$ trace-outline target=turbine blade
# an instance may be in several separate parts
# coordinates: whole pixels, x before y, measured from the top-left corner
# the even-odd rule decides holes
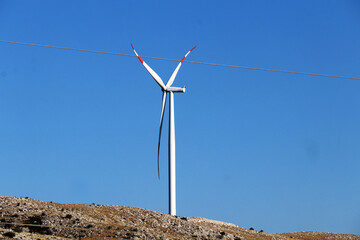
[[[132,44],[131,42],[131,44],[132,48],[134,52],[140,61],[150,74],[163,90],[167,89],[166,88],[162,80],[155,71],[148,66],[137,53]]]
[[[168,87],[172,85],[179,70],[181,66],[181,65],[190,52],[196,48],[196,46],[192,48],[182,59],[176,68],[168,81],[166,85],[166,87]]]
[[[165,91],[163,91],[162,104],[161,116],[160,123],[159,135],[158,146],[157,164],[158,172],[158,177],[160,181],[160,177],[159,162],[160,146],[161,135],[162,129],[163,119],[165,108],[166,102],[166,98],[167,92]]]

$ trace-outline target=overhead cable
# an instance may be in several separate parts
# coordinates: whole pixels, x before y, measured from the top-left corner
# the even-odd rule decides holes
[[[285,73],[298,74],[312,76],[328,77],[335,78],[349,79],[356,80],[360,80],[360,78],[358,77],[343,76],[323,74],[311,73],[293,71],[262,68],[244,66],[232,65],[213,63],[193,61],[188,61],[186,60],[182,62],[197,64],[216,66],[234,68],[254,70]],[[5,43],[24,45],[51,48],[57,49],[77,51],[104,54],[123,56],[130,57],[138,57],[131,54],[127,54],[110,52],[91,50],[65,47],[45,45],[40,44],[28,43],[9,41],[4,40],[0,40],[0,42]],[[170,61],[180,62],[182,60],[164,58],[145,56],[140,56],[143,58],[159,60]]]

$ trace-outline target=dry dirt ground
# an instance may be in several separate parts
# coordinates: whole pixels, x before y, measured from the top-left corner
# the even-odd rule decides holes
[[[104,205],[64,204],[40,201],[28,198],[12,197],[0,197],[0,239],[17,239],[30,240],[45,239],[50,240],[81,239],[85,240],[90,239],[218,239],[257,240],[318,240],[322,239],[351,240],[360,240],[360,235],[339,234],[335,233],[306,232],[274,234],[241,228],[233,224],[196,217],[176,217],[161,213],[140,208],[115,206]]]

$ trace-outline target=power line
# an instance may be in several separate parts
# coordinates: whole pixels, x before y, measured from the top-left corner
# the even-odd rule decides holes
[[[356,77],[342,76],[323,74],[310,73],[293,71],[283,70],[271,69],[252,67],[232,65],[213,63],[204,62],[190,61],[185,60],[184,62],[196,64],[198,64],[216,66],[234,68],[265,71],[274,72],[297,74],[312,76],[328,77],[335,78],[349,79],[356,80],[360,80],[360,78]],[[32,46],[51,48],[57,49],[77,51],[104,54],[123,56],[130,57],[136,57],[135,55],[129,54],[118,53],[101,51],[82,49],[54,46],[46,45],[30,43],[16,42],[12,41],[0,40],[0,42],[5,43]],[[159,60],[170,61],[180,62],[182,60],[164,58],[145,56],[140,56],[143,58]]]

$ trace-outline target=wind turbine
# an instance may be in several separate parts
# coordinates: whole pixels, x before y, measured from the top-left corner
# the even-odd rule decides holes
[[[159,162],[160,144],[162,128],[164,112],[166,103],[167,93],[169,93],[169,137],[168,146],[169,168],[169,214],[176,217],[176,187],[175,164],[175,133],[174,110],[174,93],[178,92],[183,93],[185,92],[186,86],[182,87],[171,87],[179,70],[183,62],[189,53],[196,48],[196,46],[191,49],[182,59],[172,74],[165,86],[162,80],[142,59],[137,53],[132,44],[131,45],[133,50],[136,55],[140,61],[146,69],[158,84],[160,86],[163,93],[162,100],[162,108],[161,113],[159,134],[158,147],[157,161],[158,177],[160,180]]]

